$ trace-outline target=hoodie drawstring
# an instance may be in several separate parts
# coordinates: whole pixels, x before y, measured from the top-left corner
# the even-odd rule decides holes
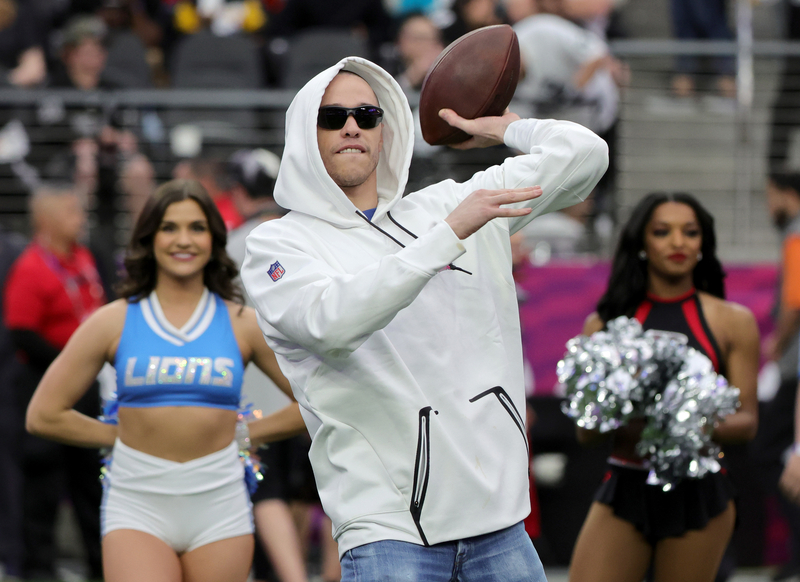
[[[360,211],[356,209],[356,214],[364,220],[371,226],[390,239],[402,248],[406,246],[387,232],[375,224]],[[390,212],[386,213],[391,222],[414,239],[418,239],[418,236],[400,224],[391,216]],[[455,271],[460,271],[472,276],[472,273],[451,263],[449,263],[448,268]]]
[[[407,229],[399,223],[391,216],[390,212],[387,212],[387,216],[393,224],[394,224],[413,238],[416,239],[418,238],[414,233]]]

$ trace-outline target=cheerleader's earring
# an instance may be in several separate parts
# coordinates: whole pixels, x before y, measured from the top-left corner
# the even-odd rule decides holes
[[[699,251],[697,257],[697,261],[699,262],[703,259],[703,255],[702,251]]]
[[[642,261],[648,260],[647,259],[646,251],[643,249],[641,250],[640,250],[638,254],[638,258]]]

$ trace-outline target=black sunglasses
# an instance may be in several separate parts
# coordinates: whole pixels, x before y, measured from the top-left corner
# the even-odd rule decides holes
[[[319,108],[317,123],[320,128],[328,130],[338,130],[343,128],[349,116],[352,115],[360,129],[373,129],[382,121],[384,112],[381,108],[373,106],[362,106],[354,108],[348,108],[336,106],[325,106]]]

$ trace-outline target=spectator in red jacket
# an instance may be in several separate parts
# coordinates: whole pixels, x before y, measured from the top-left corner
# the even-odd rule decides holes
[[[86,222],[82,195],[69,185],[47,185],[34,190],[30,200],[30,215],[34,234],[33,239],[11,268],[5,288],[3,306],[5,323],[23,366],[15,383],[20,418],[24,419],[28,402],[45,370],[63,348],[81,321],[105,302],[105,295],[94,259],[88,249],[79,244]],[[22,439],[23,507],[23,577],[28,578],[55,578],[56,545],[54,537],[55,523],[63,489],[66,488],[77,516],[86,550],[91,578],[102,578],[99,511],[101,496],[99,455],[95,451],[62,445],[25,434]],[[94,417],[99,414],[99,390],[93,389],[75,407]]]

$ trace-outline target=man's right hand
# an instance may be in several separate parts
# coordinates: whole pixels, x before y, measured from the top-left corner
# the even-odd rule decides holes
[[[465,198],[445,219],[459,239],[463,240],[477,231],[492,219],[500,217],[514,217],[525,216],[531,212],[531,208],[510,208],[503,205],[527,201],[543,195],[540,185],[526,188],[493,190],[477,190]]]
[[[506,130],[511,123],[520,119],[518,115],[511,112],[507,107],[501,116],[492,116],[473,119],[467,119],[460,116],[454,111],[450,109],[443,109],[439,111],[439,116],[450,125],[459,129],[472,136],[466,141],[448,146],[457,149],[467,149],[488,147],[503,144]]]

